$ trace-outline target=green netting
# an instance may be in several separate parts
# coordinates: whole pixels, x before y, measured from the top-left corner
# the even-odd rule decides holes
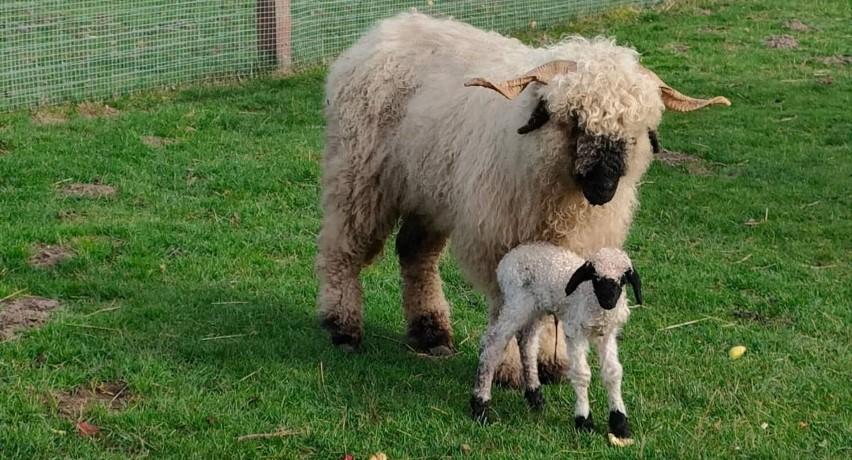
[[[256,75],[276,69],[275,29],[277,4],[278,21],[282,21],[281,6],[289,3],[290,53],[294,69],[326,62],[350,44],[374,21],[413,8],[425,13],[452,16],[481,27],[505,32],[527,27],[534,21],[540,28],[581,15],[628,5],[646,6],[656,0],[432,0],[410,1],[377,0],[371,1],[345,0],[207,0],[3,0],[0,4],[0,110],[108,97],[133,91],[223,77]]]

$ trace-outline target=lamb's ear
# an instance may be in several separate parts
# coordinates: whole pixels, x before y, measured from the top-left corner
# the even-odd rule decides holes
[[[518,129],[518,134],[526,134],[535,130],[541,127],[549,121],[550,115],[546,107],[546,104],[544,100],[540,100],[530,117],[526,125]]]
[[[643,304],[643,301],[641,289],[641,280],[638,273],[635,268],[631,268],[625,275],[627,280],[632,286],[636,302],[639,305]]]
[[[465,83],[465,87],[474,86],[479,86],[491,89],[498,92],[506,98],[512,100],[518,96],[531,82],[538,82],[543,84],[547,84],[557,75],[570,73],[576,71],[577,66],[575,62],[564,60],[554,60],[546,63],[531,70],[525,74],[513,79],[500,82],[494,82],[481,78],[474,78]]]
[[[568,282],[565,289],[566,296],[570,296],[583,282],[591,280],[595,272],[595,270],[591,262],[587,262],[577,269]]]
[[[652,147],[653,154],[657,154],[661,153],[661,146],[659,140],[657,131],[648,129],[648,134],[649,140]]]

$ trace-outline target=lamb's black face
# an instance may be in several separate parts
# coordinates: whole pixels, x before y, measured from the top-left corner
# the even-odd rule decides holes
[[[610,310],[615,307],[622,292],[622,289],[625,283],[625,279],[623,278],[617,281],[607,278],[592,277],[593,288],[596,296],[601,307],[606,310]]]
[[[586,199],[593,205],[604,205],[614,198],[620,178],[625,174],[626,141],[620,139],[583,133],[579,137],[577,143],[577,152],[574,165],[574,171],[576,179],[581,188]]]

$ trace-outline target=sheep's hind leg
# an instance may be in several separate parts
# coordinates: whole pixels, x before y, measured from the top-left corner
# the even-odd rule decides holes
[[[443,291],[439,270],[439,260],[447,242],[447,236],[434,231],[423,217],[415,215],[408,215],[403,218],[403,222],[396,239],[396,249],[400,262],[403,286],[403,304],[409,335],[417,349],[435,355],[444,355],[451,354],[453,350],[453,334],[449,313],[450,308]]]
[[[323,222],[318,238],[318,251],[316,261],[316,269],[319,281],[318,311],[322,327],[330,333],[333,344],[345,352],[356,352],[360,350],[362,329],[363,297],[359,276],[362,269],[371,263],[380,252],[388,235],[392,230],[396,215],[380,197],[371,195],[346,203],[325,202]],[[336,196],[345,195],[339,192]]]
[[[541,391],[541,382],[539,381],[537,360],[541,325],[541,319],[536,319],[518,334],[518,340],[525,385],[524,390],[524,396],[527,403],[530,408],[535,411],[542,411],[547,407]]]
[[[575,428],[580,431],[587,432],[594,432],[594,426],[588,398],[588,390],[591,378],[591,371],[587,360],[588,346],[588,340],[584,337],[571,338],[566,336],[568,351],[569,364],[568,375],[570,380],[575,391],[576,398],[575,407]]]
[[[617,348],[616,335],[612,333],[595,340],[596,347],[600,363],[601,379],[608,395],[609,417],[608,422],[609,430],[612,434],[621,439],[631,439],[631,434],[624,404],[621,393],[621,388],[623,371],[617,355]]]

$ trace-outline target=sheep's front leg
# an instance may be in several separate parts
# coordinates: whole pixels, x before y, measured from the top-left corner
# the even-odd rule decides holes
[[[535,411],[541,411],[545,409],[546,404],[541,391],[541,383],[539,379],[537,360],[540,343],[540,334],[543,324],[540,319],[536,319],[520,332],[518,336],[519,347],[525,385],[524,392],[524,396],[530,408]]]
[[[627,439],[631,437],[625,406],[621,396],[622,366],[619,361],[616,337],[616,333],[612,332],[594,340],[600,361],[601,373],[601,378],[608,395],[609,417],[608,423],[610,432],[618,438]]]
[[[509,341],[514,337],[518,327],[514,327],[506,321],[496,321],[488,330],[481,340],[479,361],[476,380],[470,402],[471,416],[483,425],[489,422],[488,415],[489,403],[491,399],[491,390],[494,374],[500,363],[502,353]]]
[[[566,334],[566,339],[569,363],[568,376],[575,391],[576,398],[575,407],[575,428],[581,431],[590,432],[594,432],[594,424],[590,410],[588,395],[588,390],[591,378],[591,371],[587,360],[587,356],[589,345],[588,341],[582,334],[572,338]]]

